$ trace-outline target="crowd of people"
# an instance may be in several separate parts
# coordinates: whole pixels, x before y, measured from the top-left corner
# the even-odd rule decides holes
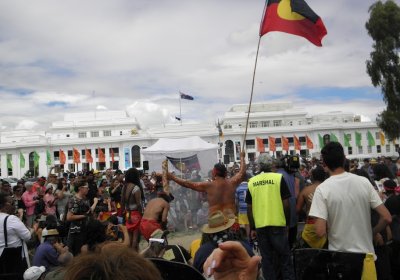
[[[164,189],[162,175],[154,172],[149,174],[132,168],[125,171],[117,170],[69,172],[57,174],[51,169],[47,178],[21,178],[13,188],[8,181],[2,181],[0,189],[0,279],[111,279],[165,279],[166,265],[160,259],[176,262],[191,268],[192,278],[212,276],[216,279],[295,279],[296,273],[293,261],[293,250],[301,248],[328,249],[334,251],[374,254],[378,279],[397,279],[392,275],[399,275],[400,259],[400,198],[399,194],[400,160],[395,161],[391,158],[365,159],[361,162],[355,160],[347,161],[340,143],[329,143],[321,150],[321,158],[308,160],[287,156],[277,159],[266,153],[260,154],[256,161],[246,165],[243,151],[240,162],[228,167],[218,162],[207,177],[201,177],[198,170],[188,170],[183,174],[168,173],[169,189]],[[189,248],[167,242],[169,232],[202,232],[201,238],[193,241]],[[139,244],[142,237],[149,245],[140,253]]]

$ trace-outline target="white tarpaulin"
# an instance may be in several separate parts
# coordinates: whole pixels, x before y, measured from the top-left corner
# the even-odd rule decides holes
[[[168,157],[174,159],[168,161],[169,171],[178,171],[175,164],[171,164],[171,161],[178,159],[189,159],[193,162],[197,157],[201,175],[205,176],[213,168],[214,164],[218,161],[217,154],[218,145],[209,143],[196,136],[191,137],[174,139],[165,138],[161,138],[152,146],[142,150],[141,152],[145,160],[149,161],[149,172],[155,171],[160,172],[162,171],[162,161]]]

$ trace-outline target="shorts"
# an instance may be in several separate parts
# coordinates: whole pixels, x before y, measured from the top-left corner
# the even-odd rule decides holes
[[[238,223],[241,225],[248,225],[249,223],[249,222],[247,214],[240,214],[239,212],[238,219]]]
[[[156,221],[154,220],[142,219],[140,223],[140,231],[142,235],[147,241],[150,239],[151,235],[155,230],[160,229],[161,229],[161,225]]]
[[[142,217],[139,211],[135,210],[134,211],[130,211],[126,212],[125,217],[125,221],[126,221],[125,225],[128,231],[134,231],[139,229],[141,218]]]

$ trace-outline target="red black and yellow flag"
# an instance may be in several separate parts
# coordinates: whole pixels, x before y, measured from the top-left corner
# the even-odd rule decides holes
[[[308,5],[304,0],[268,0],[260,28],[260,37],[269,32],[274,31],[286,32],[287,33],[304,37],[312,43],[318,46],[322,46],[321,41],[323,37],[328,33],[321,19]]]

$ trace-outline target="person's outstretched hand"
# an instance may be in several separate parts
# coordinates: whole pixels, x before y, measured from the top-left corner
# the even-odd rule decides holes
[[[261,259],[261,256],[256,256],[250,257],[244,247],[238,241],[227,241],[219,244],[219,248],[215,249],[211,255],[207,259],[203,266],[204,272],[207,276],[213,275],[215,280],[233,280],[237,279],[242,280],[253,280],[257,279],[258,271],[258,265]]]

